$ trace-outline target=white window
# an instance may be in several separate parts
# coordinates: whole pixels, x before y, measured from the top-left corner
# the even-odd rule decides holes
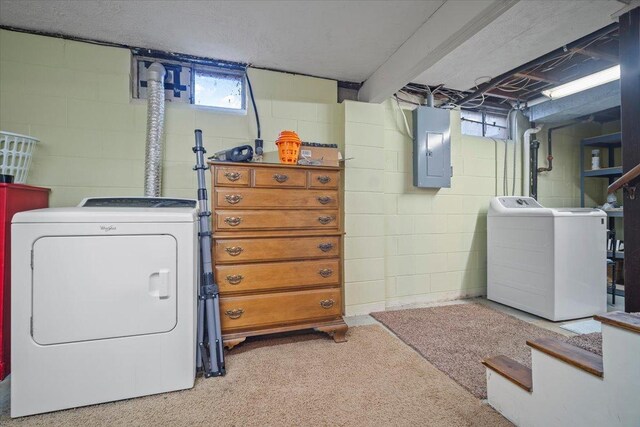
[[[245,81],[244,74],[232,73],[209,69],[203,69],[197,68],[194,72],[194,104],[199,105],[235,110],[246,110],[244,85]]]
[[[140,56],[133,56],[133,74],[134,78],[133,91],[133,98],[147,99],[147,69],[154,62],[161,62],[166,70],[164,85],[165,89],[165,101],[170,102],[186,103],[223,110],[242,113],[246,112],[245,70],[241,68],[235,69],[227,69],[211,66]]]
[[[503,115],[489,113],[485,112],[468,110],[461,110],[461,126],[462,134],[468,135],[502,139],[508,139],[507,117]]]

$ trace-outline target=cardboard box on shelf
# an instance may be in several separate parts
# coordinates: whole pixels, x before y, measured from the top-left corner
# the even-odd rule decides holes
[[[339,162],[342,160],[342,156],[336,145],[304,145],[304,142],[300,149],[299,160],[305,160],[310,162],[309,164],[327,166],[339,166]],[[263,161],[269,163],[280,163],[278,151],[264,152]]]
[[[324,145],[316,144],[312,145],[303,143],[303,144],[300,148],[300,152],[299,159],[310,161],[312,165],[318,163],[324,166],[338,166],[341,159],[341,155],[336,145]]]

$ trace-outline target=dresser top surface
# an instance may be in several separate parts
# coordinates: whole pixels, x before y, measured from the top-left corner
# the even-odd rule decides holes
[[[329,166],[301,165],[275,163],[253,162],[238,162],[240,163],[232,162],[208,161],[208,164],[212,166],[225,167],[249,167],[272,168],[285,168],[289,169],[312,170],[325,170],[338,171],[342,169],[341,167]]]

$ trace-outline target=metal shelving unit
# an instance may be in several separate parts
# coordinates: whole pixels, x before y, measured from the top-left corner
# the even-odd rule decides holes
[[[581,199],[581,206],[584,207],[585,203],[585,178],[607,178],[610,185],[614,180],[623,174],[622,167],[614,165],[615,157],[615,149],[622,147],[621,132],[582,139],[580,149],[580,177]],[[607,149],[608,159],[608,167],[595,170],[585,170],[585,150],[590,148],[603,148]],[[612,211],[607,211],[608,219],[609,237],[615,242],[616,238],[615,223],[616,218],[623,218],[623,210],[614,210]],[[624,252],[614,251],[607,251],[607,258],[615,261],[624,260]],[[614,264],[613,269],[611,293],[612,293],[612,303],[615,303],[616,289],[616,265]]]
[[[621,147],[621,132],[582,139],[580,149],[580,168],[581,206],[584,207],[585,201],[585,177],[591,177],[608,178],[610,184],[618,177],[622,175],[622,167],[614,164],[615,149]],[[588,148],[606,148],[608,153],[608,167],[595,170],[586,170],[585,165],[585,149]]]

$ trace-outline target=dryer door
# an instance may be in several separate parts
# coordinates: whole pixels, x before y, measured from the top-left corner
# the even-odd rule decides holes
[[[32,335],[34,340],[42,345],[76,342],[166,332],[174,328],[177,322],[177,288],[176,283],[177,243],[174,237],[169,235],[139,235],[135,236],[68,236],[44,237],[34,242],[32,265],[33,270]]]

